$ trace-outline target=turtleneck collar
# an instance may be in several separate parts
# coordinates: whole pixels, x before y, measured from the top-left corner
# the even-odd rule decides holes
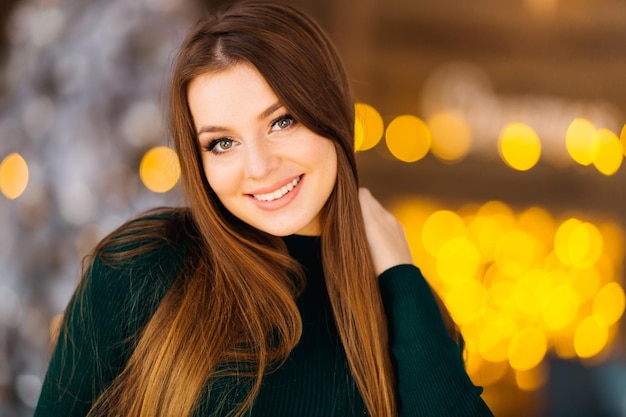
[[[321,265],[321,240],[320,236],[310,236],[293,234],[282,238],[286,245],[289,253],[292,257],[300,262],[304,266],[311,269],[315,265]]]

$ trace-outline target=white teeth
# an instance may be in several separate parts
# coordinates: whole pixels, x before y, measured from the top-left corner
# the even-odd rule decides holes
[[[276,199],[282,198],[287,193],[294,189],[294,187],[300,182],[300,177],[297,177],[288,184],[273,192],[264,194],[253,194],[254,198],[260,201],[268,201],[266,202],[272,201]]]

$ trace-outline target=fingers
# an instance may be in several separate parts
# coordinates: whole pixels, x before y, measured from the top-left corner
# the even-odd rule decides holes
[[[408,243],[405,236],[403,227],[392,214],[385,209],[372,195],[368,189],[362,188],[359,191],[359,197],[364,220],[367,237],[375,268],[377,275],[389,268],[401,264],[412,263],[412,259]]]

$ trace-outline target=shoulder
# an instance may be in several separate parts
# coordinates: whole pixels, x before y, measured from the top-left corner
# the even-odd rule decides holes
[[[188,209],[182,208],[160,208],[145,212],[129,220],[105,237],[85,261],[83,268],[83,277],[78,289],[76,298],[88,303],[96,312],[112,314],[129,313],[134,314],[144,310],[154,310],[172,284],[193,256],[191,254],[197,250],[198,235]]]
[[[123,260],[127,258],[133,259],[134,255],[156,251],[183,249],[197,239],[199,235],[191,216],[190,210],[186,208],[157,208],[142,213],[130,219],[108,235],[97,245],[92,255],[101,257],[105,259],[114,259]]]

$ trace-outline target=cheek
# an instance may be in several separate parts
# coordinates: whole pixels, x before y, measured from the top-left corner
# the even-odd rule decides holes
[[[327,139],[319,139],[323,142],[313,150],[311,152],[316,155],[319,164],[324,166],[327,176],[335,177],[337,170],[337,155],[334,143]]]
[[[237,188],[236,179],[237,177],[232,169],[228,169],[228,165],[222,166],[209,165],[205,164],[204,167],[204,171],[207,181],[212,189],[221,201]]]

